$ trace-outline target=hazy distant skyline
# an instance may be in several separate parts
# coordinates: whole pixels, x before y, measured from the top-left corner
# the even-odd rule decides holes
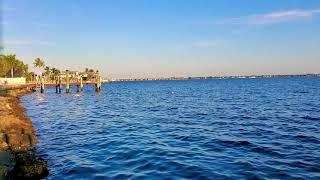
[[[3,45],[6,53],[15,53],[21,59],[31,65],[36,56],[42,58],[50,66],[54,66],[62,69],[84,69],[85,67],[99,69],[106,78],[115,78],[193,76],[287,74],[320,73],[320,0],[275,0],[263,1],[241,0],[236,1],[232,0],[114,0],[101,1],[97,0],[56,0],[52,1],[36,0],[2,0],[2,17]]]

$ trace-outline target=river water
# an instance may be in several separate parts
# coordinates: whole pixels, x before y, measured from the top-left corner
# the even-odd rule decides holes
[[[121,82],[104,84],[101,93],[95,93],[92,86],[85,87],[84,92],[77,94],[73,88],[71,94],[56,94],[54,88],[47,88],[45,94],[36,93],[22,97],[22,102],[34,123],[39,141],[37,148],[38,154],[48,161],[50,174],[47,179],[105,179],[109,178],[120,179],[231,179],[247,178],[266,179],[320,179],[320,77],[305,78],[273,78],[170,81]]]

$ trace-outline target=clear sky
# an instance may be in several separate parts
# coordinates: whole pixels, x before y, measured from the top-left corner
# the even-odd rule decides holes
[[[320,73],[320,0],[169,0],[2,0],[2,16],[3,44],[5,48],[5,53],[15,53],[21,59],[31,64],[36,57],[43,58],[48,65],[64,69],[98,68],[107,78],[147,77],[194,76],[217,75],[285,74],[308,73]]]

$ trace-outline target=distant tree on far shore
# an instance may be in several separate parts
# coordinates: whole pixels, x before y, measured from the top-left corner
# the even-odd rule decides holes
[[[47,66],[44,68],[45,72],[44,74],[46,75],[50,75],[51,71],[51,68],[48,66]]]
[[[50,77],[51,80],[54,80],[55,77],[60,76],[58,75],[62,72],[58,69],[56,68],[51,68],[50,71],[51,74]]]
[[[35,78],[35,73],[33,72],[29,72],[26,76],[26,80],[29,82],[33,82]]]
[[[94,76],[95,70],[93,69],[85,68],[85,72],[87,76],[86,76],[85,80],[90,81],[92,81]]]
[[[51,72],[54,76],[58,76],[61,72],[59,69],[55,68],[51,68]]]
[[[36,58],[33,64],[35,68],[39,68],[39,70],[44,67],[45,67],[45,65],[44,61],[39,58]]]

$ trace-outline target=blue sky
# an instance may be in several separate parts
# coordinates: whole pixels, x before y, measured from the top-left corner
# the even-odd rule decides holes
[[[48,65],[64,69],[80,69],[86,67],[98,68],[107,78],[189,76],[222,75],[279,74],[314,73],[320,73],[320,0],[270,0],[266,1],[238,0],[92,0],[2,0],[2,14],[3,44],[5,48],[5,53],[16,53],[19,58],[31,64],[36,57],[43,58]]]

